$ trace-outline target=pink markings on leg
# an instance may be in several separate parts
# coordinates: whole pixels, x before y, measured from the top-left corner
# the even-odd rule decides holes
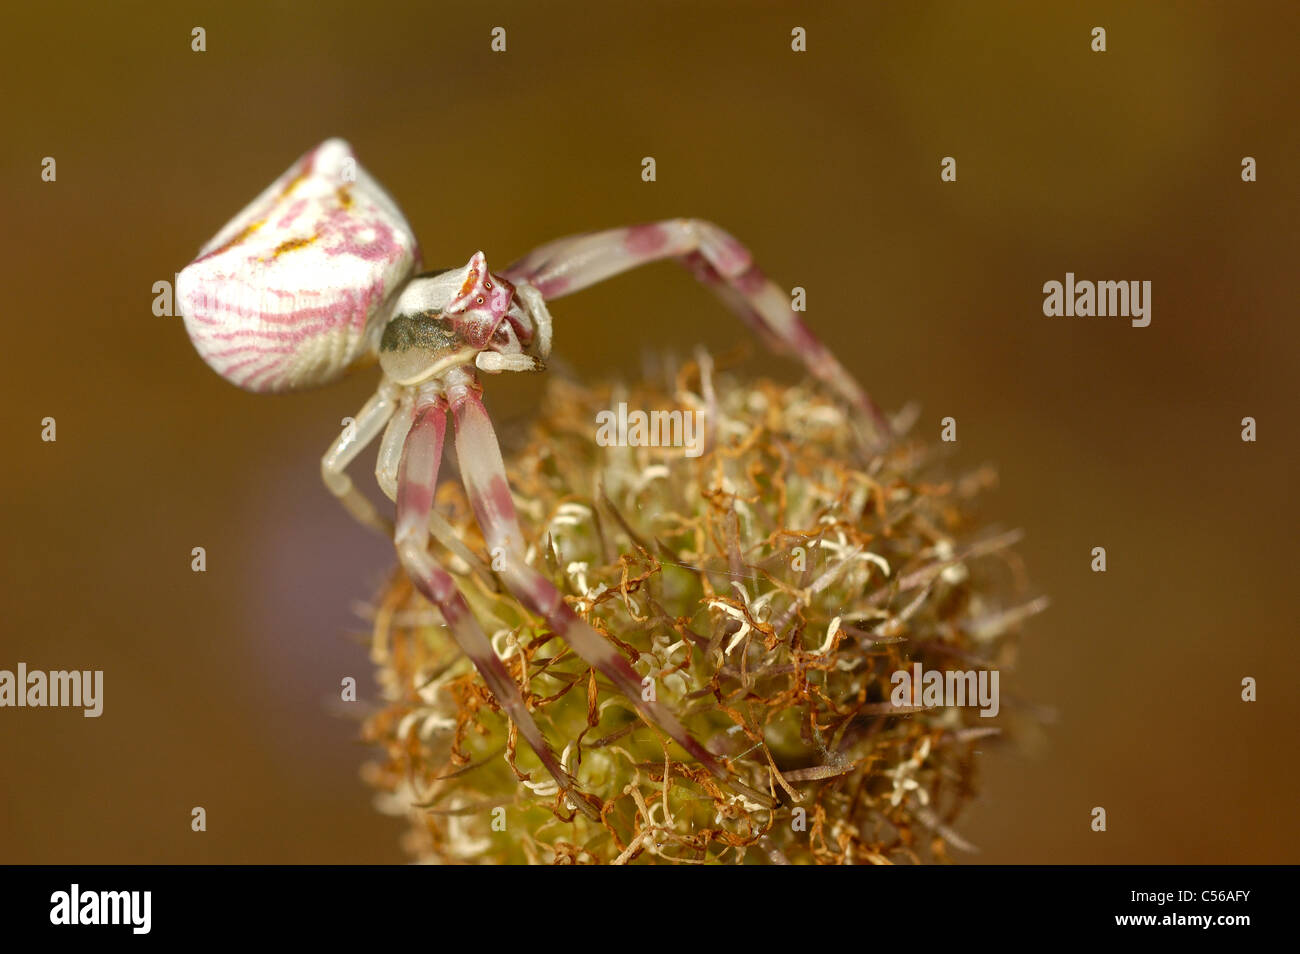
[[[678,257],[679,262],[701,283],[712,286],[722,285],[725,281],[718,272],[697,249]]]
[[[486,496],[479,501],[479,505],[489,508],[491,512],[502,514],[514,514],[514,505],[509,486],[504,477],[496,476],[492,480]]]
[[[562,595],[552,583],[524,561],[523,544],[497,440],[477,392],[467,388],[452,398],[458,456],[471,503],[484,536],[492,546],[504,545],[506,562],[501,578],[518,599],[545,619],[555,635],[564,640],[580,658],[603,674],[624,694],[650,724],[659,727],[718,778],[757,802],[771,804],[772,799],[731,778],[722,762],[691,736],[669,708],[660,703],[643,699],[641,678],[615,647],[566,605]]]
[[[732,279],[736,287],[743,295],[757,295],[766,285],[767,279],[761,269],[756,266],[752,266]]]
[[[557,297],[565,293],[570,288],[571,282],[567,276],[557,276],[546,280],[540,281],[536,286],[538,290],[544,298],[552,298]]]
[[[703,220],[677,219],[569,237],[553,241],[518,260],[507,274],[533,282],[546,298],[569,293],[650,261],[671,257],[683,262],[700,280],[714,288],[745,321],[762,329],[767,343],[778,341],[801,359],[809,371],[854,406],[870,415],[882,441],[893,437],[888,420],[851,375],[813,335],[792,308],[788,296],[754,264],[751,252],[728,232]]]
[[[703,237],[700,243],[700,249],[722,276],[733,278],[749,269],[752,264],[752,255],[746,247],[728,233],[710,223],[698,222],[694,224]]]
[[[445,433],[446,406],[441,398],[416,409],[413,423],[405,439],[398,475],[396,548],[402,565],[419,591],[439,608],[453,639],[478,670],[499,705],[573,804],[594,820],[599,820],[598,808],[575,787],[575,783],[561,765],[527,707],[518,685],[494,650],[449,573],[435,562],[427,550],[430,533],[428,527]]]
[[[670,240],[668,234],[662,225],[652,223],[633,226],[627,228],[623,243],[627,250],[637,256],[653,256],[663,250]]]
[[[444,441],[446,414],[444,407],[432,402],[416,409],[413,423],[407,435],[400,464],[397,499],[397,536],[399,544],[408,535],[415,539],[427,539],[427,520],[432,506]]]
[[[456,390],[450,401],[456,427],[456,450],[467,492],[489,546],[513,550],[522,548],[522,537],[498,442],[489,417],[478,392],[471,387]]]

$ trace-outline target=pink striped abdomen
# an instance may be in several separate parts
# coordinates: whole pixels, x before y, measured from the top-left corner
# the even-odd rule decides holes
[[[328,383],[374,352],[387,310],[396,292],[418,265],[419,253],[412,231],[395,203],[357,162],[348,143],[333,138],[307,154],[220,231],[179,275],[176,296],[190,337],[203,360],[226,379],[251,391],[284,391]]]

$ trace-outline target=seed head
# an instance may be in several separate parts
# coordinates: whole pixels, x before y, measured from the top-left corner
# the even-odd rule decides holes
[[[482,561],[474,567],[447,550],[437,554],[448,565],[579,787],[603,805],[597,822],[574,810],[514,731],[429,604],[397,573],[384,588],[373,613],[372,654],[385,698],[364,729],[381,756],[365,770],[383,809],[410,818],[406,847],[421,861],[533,863],[845,863],[944,860],[952,846],[968,850],[953,825],[974,792],[976,748],[1003,730],[1015,707],[1004,697],[995,717],[982,716],[974,697],[961,706],[900,685],[899,673],[1006,671],[1014,661],[1017,627],[1046,601],[1015,605],[1010,596],[1025,588],[1011,548],[1018,536],[981,524],[974,499],[995,480],[989,468],[956,473],[942,447],[905,437],[873,450],[852,414],[819,387],[715,376],[705,355],[659,381],[601,389],[553,379],[527,441],[507,462],[532,565],[552,579],[575,610],[611,640],[644,678],[643,689],[674,709],[694,736],[723,758],[739,779],[778,798],[775,810],[756,805],[727,789],[656,729],[493,579],[486,549],[458,481],[443,482],[437,506]],[[693,457],[678,446],[607,446],[596,439],[598,415],[622,403],[639,410],[700,414],[704,451]]]

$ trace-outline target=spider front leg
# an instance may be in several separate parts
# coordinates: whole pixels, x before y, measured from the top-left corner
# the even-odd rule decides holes
[[[322,481],[351,515],[364,525],[392,540],[394,533],[394,523],[382,515],[369,499],[356,488],[346,470],[365,447],[372,443],[380,430],[384,430],[375,476],[389,499],[396,499],[398,466],[404,442],[414,417],[414,404],[411,396],[401,397],[399,389],[384,380],[377,392],[333,443],[321,460]],[[485,563],[469,549],[451,527],[434,509],[429,514],[430,529],[437,540],[485,578],[490,577]]]
[[[394,531],[392,522],[383,517],[370,500],[355,487],[346,470],[359,453],[375,440],[393,415],[397,405],[396,390],[385,382],[334,442],[321,460],[322,478],[327,487],[359,522],[390,537]]]
[[[405,442],[416,416],[417,400],[413,394],[407,394],[398,400],[380,445],[375,472],[376,479],[385,495],[396,502],[400,464]],[[438,542],[486,580],[492,578],[487,564],[465,544],[458,534],[436,510],[431,508],[429,512],[429,529]],[[386,536],[393,538],[391,524]]]
[[[882,441],[892,438],[892,428],[887,418],[858,383],[803,323],[783,291],[754,264],[749,250],[717,225],[697,219],[677,219],[562,238],[535,249],[509,267],[503,274],[513,282],[531,282],[546,299],[568,294],[640,265],[675,257],[691,268],[698,278],[715,289],[727,304],[769,344],[791,349],[812,373],[872,419]]]
[[[440,398],[415,406],[413,422],[405,438],[398,473],[395,544],[400,562],[417,589],[439,608],[447,627],[461,650],[469,657],[504,711],[570,800],[589,817],[599,821],[599,814],[588,798],[577,791],[572,777],[564,770],[529,711],[519,689],[483,631],[449,573],[438,564],[429,553],[429,525],[445,433],[446,407]]]
[[[479,524],[490,549],[504,551],[504,569],[499,572],[506,585],[519,600],[546,619],[554,634],[566,642],[581,659],[604,675],[635,706],[647,722],[660,728],[725,784],[755,802],[771,808],[775,799],[731,777],[719,759],[699,743],[664,704],[644,698],[642,679],[612,643],[574,613],[553,584],[524,561],[523,543],[499,445],[475,384],[458,384],[448,390],[448,400],[454,417],[456,450],[464,483]]]

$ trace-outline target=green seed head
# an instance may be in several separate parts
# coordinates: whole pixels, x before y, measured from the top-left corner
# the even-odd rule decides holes
[[[599,822],[573,810],[527,746],[521,744],[485,686],[427,604],[398,574],[375,605],[372,653],[385,700],[365,728],[382,757],[366,768],[384,809],[410,818],[407,848],[423,861],[533,863],[860,863],[943,859],[961,840],[953,824],[974,791],[975,753],[1015,715],[1009,698],[991,705],[1014,656],[1016,628],[1041,602],[1016,606],[1011,597],[1021,587],[1009,535],[981,525],[972,501],[994,481],[990,471],[954,472],[938,446],[904,438],[883,450],[868,450],[851,414],[819,388],[715,377],[704,360],[685,366],[667,382],[599,390],[553,379],[527,442],[507,460],[531,564],[556,584],[576,612],[609,638],[644,678],[643,689],[673,709],[696,738],[725,759],[737,779],[778,798],[775,810],[750,803],[702,769],[505,591],[486,569],[491,562],[458,483],[443,482],[437,506],[484,563],[474,568],[445,550],[439,553],[523,690],[540,726],[580,786],[603,805]],[[652,423],[640,440],[629,425],[614,443],[597,433],[621,405]],[[686,414],[703,430],[700,447],[651,446]]]

